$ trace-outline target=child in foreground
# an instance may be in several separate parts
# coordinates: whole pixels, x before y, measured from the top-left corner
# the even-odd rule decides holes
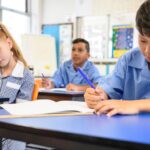
[[[105,79],[100,81],[96,89],[88,88],[84,96],[87,104],[90,108],[94,108],[97,114],[107,114],[108,116],[112,116],[116,114],[137,114],[141,112],[150,112],[150,0],[146,0],[140,7],[137,12],[136,17],[136,26],[139,32],[138,41],[139,47],[132,50],[128,52],[120,58],[116,65],[115,69],[112,75],[108,75]]]

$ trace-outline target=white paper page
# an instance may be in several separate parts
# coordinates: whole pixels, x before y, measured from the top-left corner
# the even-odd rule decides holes
[[[38,100],[36,101],[29,101],[21,103],[11,104],[2,104],[1,107],[2,107],[6,110],[11,114],[18,115],[22,115],[37,114],[41,114],[48,113],[53,110],[51,109],[56,107],[56,103],[54,101],[48,100],[44,100],[38,101]]]
[[[84,91],[69,91],[65,88],[55,88],[51,89],[41,88],[40,87],[39,92],[45,92],[49,93],[53,92],[58,93],[56,92],[61,93],[65,93],[68,94],[66,93],[71,94],[84,94]]]
[[[80,102],[82,103],[79,107],[79,104],[76,103],[76,106],[74,102],[71,104],[71,101],[65,102],[61,104],[62,103],[51,101],[53,100],[38,100],[36,101],[30,101],[22,103],[10,104],[2,104],[1,107],[2,107],[6,110],[11,114],[16,115],[32,115],[39,114],[52,113],[71,112],[75,111],[84,112],[92,112],[92,110],[87,108],[88,107],[83,107],[83,103],[84,102]]]
[[[42,91],[46,92],[49,92],[51,90],[49,89],[43,88],[39,88],[39,92],[44,92]]]
[[[54,92],[58,92],[63,93],[74,94],[78,94],[76,93],[81,94],[85,92],[83,91],[69,91],[65,88],[54,88],[49,91]]]
[[[67,92],[67,89],[65,88],[54,88],[50,90],[53,91],[58,91]]]
[[[53,92],[54,91],[67,92],[66,88],[54,88],[52,89],[40,88],[39,91],[49,91]]]
[[[94,109],[92,109],[88,108],[88,107],[85,102],[77,101],[58,101],[60,102],[56,102],[62,107],[65,107],[67,111],[67,109],[69,109],[76,110],[80,112],[86,113],[87,112],[94,112]]]

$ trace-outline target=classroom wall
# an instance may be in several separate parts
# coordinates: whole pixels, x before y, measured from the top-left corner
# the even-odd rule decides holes
[[[79,16],[94,16],[110,14],[131,12],[136,12],[137,8],[146,0],[35,0],[31,0],[31,12],[32,16],[31,27],[31,32],[34,33],[41,33],[41,25],[44,24],[53,24],[71,22],[75,23],[75,18]],[[75,33],[75,29],[74,27],[74,31]]]
[[[71,16],[73,14],[74,10],[74,8],[75,0],[43,0],[43,16],[42,23],[44,24],[55,23],[66,22],[68,20],[67,16]]]
[[[136,11],[139,7],[145,0],[93,0],[93,7],[92,14],[95,15],[103,15],[108,14],[123,13],[129,13],[136,12]]]
[[[137,8],[141,5],[141,3],[145,1],[146,0],[43,0],[43,5],[42,9],[43,13],[42,23],[45,24],[57,23],[66,22],[74,22],[75,17],[80,16],[85,16],[96,15],[94,16],[100,15],[113,14],[117,13],[136,12]],[[58,4],[59,2],[59,6]]]
[[[78,37],[76,30],[78,26],[76,21],[77,21],[76,17],[89,16],[107,16],[109,19],[108,24],[108,28],[115,15],[116,16],[122,17],[126,20],[126,17],[129,21],[126,22],[123,24],[128,24],[127,22],[131,23],[130,22],[130,20],[134,21],[135,14],[135,13],[139,7],[145,0],[43,0],[42,11],[42,18],[41,23],[44,24],[51,24],[66,23],[70,23],[68,22],[74,23],[74,29],[73,34],[74,32],[73,38],[74,38]],[[109,70],[115,66],[113,65],[110,66],[101,64],[97,66],[99,67],[97,68],[101,68],[104,66],[104,72],[101,72],[102,76],[110,72]],[[110,53],[107,51],[104,58],[105,58],[112,57],[112,53]],[[123,16],[127,13],[130,17],[130,18]],[[111,45],[109,46],[111,51],[110,52],[112,52],[112,49]],[[134,17],[130,16],[130,15],[130,14],[134,16]],[[78,24],[79,22],[79,17],[78,19]]]
[[[40,34],[41,32],[42,19],[43,15],[42,17],[43,14],[42,12],[43,10],[43,0],[32,0],[30,1],[31,3],[31,33],[34,34]]]

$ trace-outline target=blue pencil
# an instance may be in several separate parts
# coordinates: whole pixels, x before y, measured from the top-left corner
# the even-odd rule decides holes
[[[95,89],[95,86],[93,84],[84,72],[78,67],[78,69],[77,69],[79,72],[87,82],[90,87]]]

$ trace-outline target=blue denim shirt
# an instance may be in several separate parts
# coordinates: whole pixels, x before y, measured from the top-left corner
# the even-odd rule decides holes
[[[150,71],[148,68],[148,64],[139,48],[136,48],[128,52],[120,58],[116,65],[114,72],[110,75],[106,76],[106,78],[105,79],[100,81],[99,83],[99,87],[100,85],[110,97],[112,99],[118,99],[131,100],[142,99],[146,99],[150,98]]]
[[[22,99],[31,100],[34,83],[34,80],[29,70],[26,68],[24,66],[21,62],[18,62],[15,67],[11,75],[7,77],[1,78],[0,79],[0,98],[5,97],[9,98],[9,103],[11,103],[15,102],[16,98],[18,99]]]
[[[68,60],[70,61],[66,61],[55,73],[52,79],[52,81],[53,81],[56,88],[61,87],[66,87],[66,85],[70,83],[80,85],[86,85],[88,84],[86,80],[82,77],[80,73],[74,69],[72,60]],[[82,69],[87,76],[88,76],[92,83],[96,84],[97,83],[98,83],[101,77],[99,72],[97,68],[96,68],[92,62],[88,61],[86,61],[83,66]]]

